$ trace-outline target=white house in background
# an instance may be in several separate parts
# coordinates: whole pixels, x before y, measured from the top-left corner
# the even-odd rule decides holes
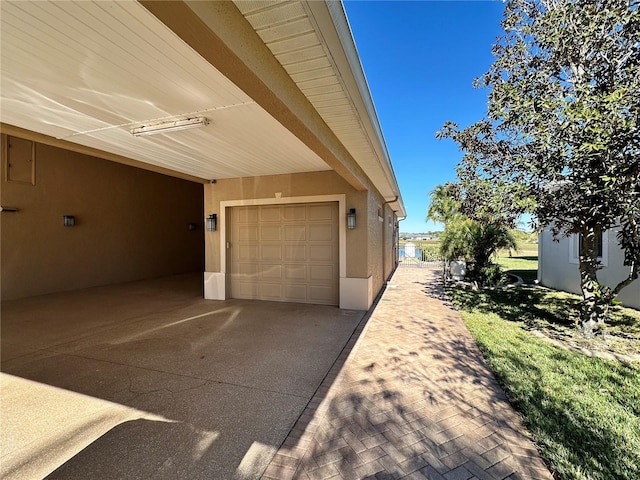
[[[538,249],[538,279],[541,284],[548,287],[574,293],[581,294],[578,262],[579,249],[578,234],[560,238],[560,242],[554,242],[550,229],[544,229],[539,238]],[[612,229],[603,232],[601,242],[599,242],[600,256],[603,267],[598,273],[599,280],[608,286],[613,287],[626,277],[629,269],[623,265],[623,253],[617,242],[616,236],[617,230]],[[639,278],[619,293],[618,299],[624,306],[640,309],[640,280]]]

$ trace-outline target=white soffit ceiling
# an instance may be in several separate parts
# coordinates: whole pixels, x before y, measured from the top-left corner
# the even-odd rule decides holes
[[[399,194],[397,183],[386,149],[383,137],[347,21],[340,2],[304,2],[297,0],[276,0],[267,2],[259,0],[234,0],[235,4],[300,89],[383,195],[390,199]],[[404,207],[400,200],[399,206],[404,215]]]
[[[139,4],[135,1],[113,2],[30,2],[1,0],[1,62],[2,66],[0,120],[8,124],[205,179],[237,177],[328,170],[326,163]],[[131,128],[150,121],[195,113],[208,118],[211,123],[205,127],[149,137],[133,137],[129,132]]]

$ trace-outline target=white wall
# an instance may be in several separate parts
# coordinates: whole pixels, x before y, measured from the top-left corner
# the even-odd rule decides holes
[[[558,243],[553,241],[551,232],[546,229],[539,236],[539,261],[538,278],[541,284],[551,288],[579,294],[581,293],[579,272],[577,263],[570,263],[573,237],[562,237]],[[623,254],[617,243],[616,230],[612,229],[603,234],[608,236],[607,241],[602,243],[607,252],[602,254],[606,259],[606,266],[597,273],[600,282],[612,287],[625,278],[628,270],[623,264]],[[640,278],[624,289],[617,298],[624,306],[640,309]]]

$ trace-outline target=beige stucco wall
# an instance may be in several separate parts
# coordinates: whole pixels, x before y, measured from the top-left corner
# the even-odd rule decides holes
[[[388,280],[392,273],[394,272],[397,265],[397,244],[394,233],[397,222],[397,218],[395,213],[392,208],[386,205],[384,210],[385,214],[384,221],[385,222],[384,229],[384,281]]]
[[[368,226],[369,246],[368,253],[369,273],[372,277],[373,291],[377,292],[381,289],[395,268],[395,263],[393,243],[393,233],[395,218],[393,211],[385,202],[382,196],[375,191],[370,191],[368,197]],[[389,221],[391,216],[391,224]]]
[[[367,251],[368,247],[366,224],[367,192],[358,192],[333,171],[318,172],[218,180],[215,184],[205,185],[205,216],[214,213],[220,215],[220,202],[225,201],[255,199],[275,199],[277,193],[283,198],[342,194],[346,195],[346,209],[356,208],[358,215],[358,224],[363,227],[347,231],[347,277],[365,278],[369,276]],[[206,254],[206,272],[220,272],[220,246],[227,240],[221,238],[220,228],[217,232],[209,233],[205,236]]]
[[[344,195],[346,212],[355,207],[357,214],[357,227],[353,229],[346,229],[346,250],[345,254],[346,272],[345,278],[370,280],[374,298],[395,267],[393,243],[393,233],[395,216],[378,191],[358,191],[333,171],[318,172],[221,180],[205,186],[205,216],[214,213],[221,217],[221,202],[245,201],[253,199],[262,201],[272,199],[274,204],[291,197],[320,197],[328,195]],[[225,248],[227,239],[223,237],[225,229],[220,224],[217,232],[206,232],[205,238],[206,252],[206,272],[221,272],[221,248]],[[379,208],[383,213],[383,222],[378,217]],[[339,220],[346,222],[346,218]]]
[[[219,70],[321,158],[332,171],[228,180],[221,180],[205,187],[205,214],[217,213],[221,219],[227,212],[221,212],[220,202],[275,198],[276,193],[286,197],[318,196],[336,194],[346,194],[345,209],[356,208],[358,217],[358,228],[346,232],[345,267],[341,274],[341,299],[355,290],[361,292],[353,295],[369,297],[380,289],[391,270],[392,228],[379,222],[377,209],[384,201],[368,176],[349,151],[326,123],[235,5],[227,2],[160,2],[142,1],[143,5],[204,58]],[[205,297],[215,299],[226,298],[221,251],[226,240],[222,236],[224,229],[223,225],[220,231],[206,234]],[[364,305],[359,301],[349,305]],[[386,207],[382,216],[386,221]]]
[[[36,143],[36,185],[6,181],[5,149],[7,137],[2,135],[2,188],[0,198],[2,206],[18,207],[18,212],[1,214],[1,284],[3,300],[107,284],[203,270],[203,185]],[[62,217],[66,214],[76,216],[76,227],[64,227]],[[190,232],[187,225],[192,222],[198,225],[197,230]]]

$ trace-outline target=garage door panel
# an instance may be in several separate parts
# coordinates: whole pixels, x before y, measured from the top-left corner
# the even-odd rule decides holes
[[[270,261],[277,260],[281,261],[283,258],[282,247],[279,245],[262,245],[260,248],[260,260],[265,261],[265,260]]]
[[[258,221],[258,212],[255,208],[251,207],[238,207],[234,209],[237,216],[237,221],[245,223],[254,223]]]
[[[246,279],[252,279],[256,280],[258,277],[258,265],[254,263],[248,263],[240,262],[238,268],[239,274]]]
[[[279,280],[283,279],[283,265],[279,264],[263,264],[262,268],[261,277],[263,279],[275,280]]]
[[[307,280],[307,271],[308,267],[305,265],[285,265],[284,267],[285,275],[285,279],[289,281],[293,280],[297,280],[302,281]]]
[[[262,242],[269,241],[278,241],[278,242],[282,240],[282,228],[278,225],[264,225],[260,227],[260,239]]]
[[[234,290],[237,294],[237,298],[254,298],[258,296],[258,282],[249,282],[239,281],[234,284]]]
[[[325,224],[313,225],[314,224],[308,226],[309,232],[309,237],[310,241],[317,242],[330,242],[334,239],[333,230],[333,226],[330,224]]]
[[[320,285],[310,285],[309,288],[309,296],[311,300],[320,303],[326,303],[330,302],[335,295],[335,289],[331,287]]]
[[[309,257],[311,261],[324,261],[328,262],[331,261],[334,255],[333,249],[331,245],[310,245],[309,250],[310,254]]]
[[[269,300],[281,300],[283,293],[281,284],[273,283],[264,283],[264,282],[260,284],[259,292],[260,290],[260,295],[262,299]]]
[[[288,261],[307,261],[307,247],[303,245],[285,245],[285,259]]]
[[[332,265],[326,266],[321,266],[311,265],[309,268],[310,275],[309,276],[309,280],[316,282],[318,281],[329,282],[335,277],[335,269]]]
[[[338,285],[339,277],[338,218],[338,203],[334,202],[323,204],[278,205],[235,207],[231,209],[230,236],[231,251],[229,257],[230,287],[231,297],[239,298],[337,305],[339,300]]]
[[[305,225],[284,225],[284,239],[289,242],[294,241],[306,241],[307,237],[306,232],[307,229]]]
[[[295,206],[287,206],[283,207],[283,219],[286,221],[305,221],[307,218],[307,208],[303,205],[297,205]]]
[[[253,241],[256,242],[258,241],[258,230],[257,226],[239,226],[238,233],[238,240],[245,242]]]
[[[259,256],[258,249],[258,245],[237,245],[235,249],[237,253],[237,258],[239,261],[248,260],[254,260],[252,261],[258,260]]]
[[[259,208],[259,218],[261,222],[280,222],[282,218],[281,217],[281,208],[277,206],[272,207],[265,207]]]
[[[286,301],[305,302],[308,300],[307,287],[306,285],[286,284],[284,293]]]
[[[308,210],[309,220],[325,220],[334,221],[334,209],[331,204],[324,204],[320,205],[309,206]]]

